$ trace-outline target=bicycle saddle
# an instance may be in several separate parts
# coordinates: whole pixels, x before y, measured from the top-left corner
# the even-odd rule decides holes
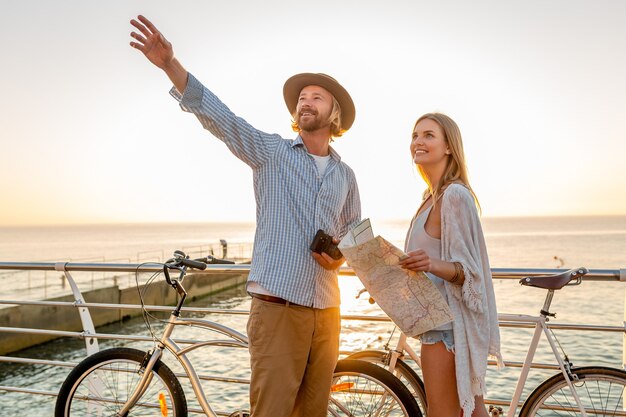
[[[566,271],[560,274],[550,275],[546,275],[531,277],[527,277],[520,279],[519,284],[527,286],[531,286],[546,289],[556,290],[560,289],[575,279],[577,284],[581,283],[581,278],[589,272],[585,267],[581,267]]]

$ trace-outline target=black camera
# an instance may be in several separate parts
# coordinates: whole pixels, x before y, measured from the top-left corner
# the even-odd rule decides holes
[[[333,238],[320,229],[318,230],[310,247],[312,251],[320,254],[323,252],[327,253],[332,259],[339,260],[343,256],[336,244],[333,243]]]

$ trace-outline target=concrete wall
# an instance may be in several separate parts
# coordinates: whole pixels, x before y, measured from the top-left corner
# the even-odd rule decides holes
[[[77,308],[61,306],[40,306],[24,305],[0,309],[0,327],[8,327],[71,331],[83,331]],[[216,293],[245,283],[247,278],[247,274],[235,275],[230,274],[212,275],[190,275],[184,279],[184,284],[190,297],[196,298]],[[137,288],[120,289],[115,286],[82,293],[85,301],[91,303],[124,304],[140,304]],[[0,333],[0,356],[55,339],[58,336],[50,335],[15,333]],[[152,283],[143,296],[145,305],[174,305],[177,300],[177,293],[164,282]],[[95,327],[118,321],[125,317],[141,315],[141,310],[128,310],[90,308],[90,313]],[[68,295],[48,300],[55,301],[74,302],[74,296]]]
[[[5,327],[30,328],[35,329],[73,331],[83,331],[82,324],[77,309],[73,307],[55,306],[41,306],[25,305],[0,309],[0,326]],[[11,333],[0,333],[0,355],[19,350],[55,339],[58,336],[39,334]],[[101,303],[119,303],[120,292],[117,286],[85,292],[83,296],[86,302]],[[94,325],[101,325],[119,320],[119,314],[118,310],[90,309],[91,314]],[[71,295],[51,299],[48,301],[56,301],[73,302],[75,298]]]

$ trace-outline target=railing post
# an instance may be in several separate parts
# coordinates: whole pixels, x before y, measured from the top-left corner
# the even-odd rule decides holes
[[[88,356],[99,351],[98,341],[97,338],[89,337],[90,333],[92,335],[96,333],[94,325],[88,308],[79,306],[78,309],[79,314],[85,335],[86,350]],[[85,302],[82,295],[75,281],[66,269],[66,263],[60,262],[55,264],[55,270],[64,272],[64,273],[71,288],[77,305],[85,304]]]

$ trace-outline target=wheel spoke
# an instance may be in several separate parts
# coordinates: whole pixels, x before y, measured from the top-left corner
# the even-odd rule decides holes
[[[405,417],[421,415],[413,398],[407,388],[391,373],[373,364],[358,360],[344,360],[339,362],[335,371],[329,406],[329,415],[335,417],[352,417],[356,416],[379,417]]]
[[[397,359],[394,371],[394,375],[407,387],[417,404],[423,417],[426,415],[426,396],[423,383],[412,367],[401,359]],[[357,352],[349,356],[348,359],[355,359],[369,362],[381,367],[386,370],[389,365],[388,357],[386,352],[370,350],[372,351],[365,351]]]
[[[597,367],[579,368],[572,371],[579,379],[571,382],[579,397],[586,414],[591,417],[626,417],[624,409],[624,390],[626,386],[626,372],[617,369]],[[567,383],[560,373],[546,381],[534,391],[524,405],[520,414],[521,417],[531,417],[536,416],[549,417],[563,416],[580,417],[582,413]]]
[[[69,375],[60,390],[55,413],[56,417],[103,416],[116,415],[137,388],[142,378],[139,372],[146,352],[125,348],[113,348],[95,354],[82,361]],[[128,413],[128,417],[161,415],[174,416],[186,415],[187,409],[185,398],[179,383],[172,371],[158,360],[151,374],[150,381],[144,393]]]

